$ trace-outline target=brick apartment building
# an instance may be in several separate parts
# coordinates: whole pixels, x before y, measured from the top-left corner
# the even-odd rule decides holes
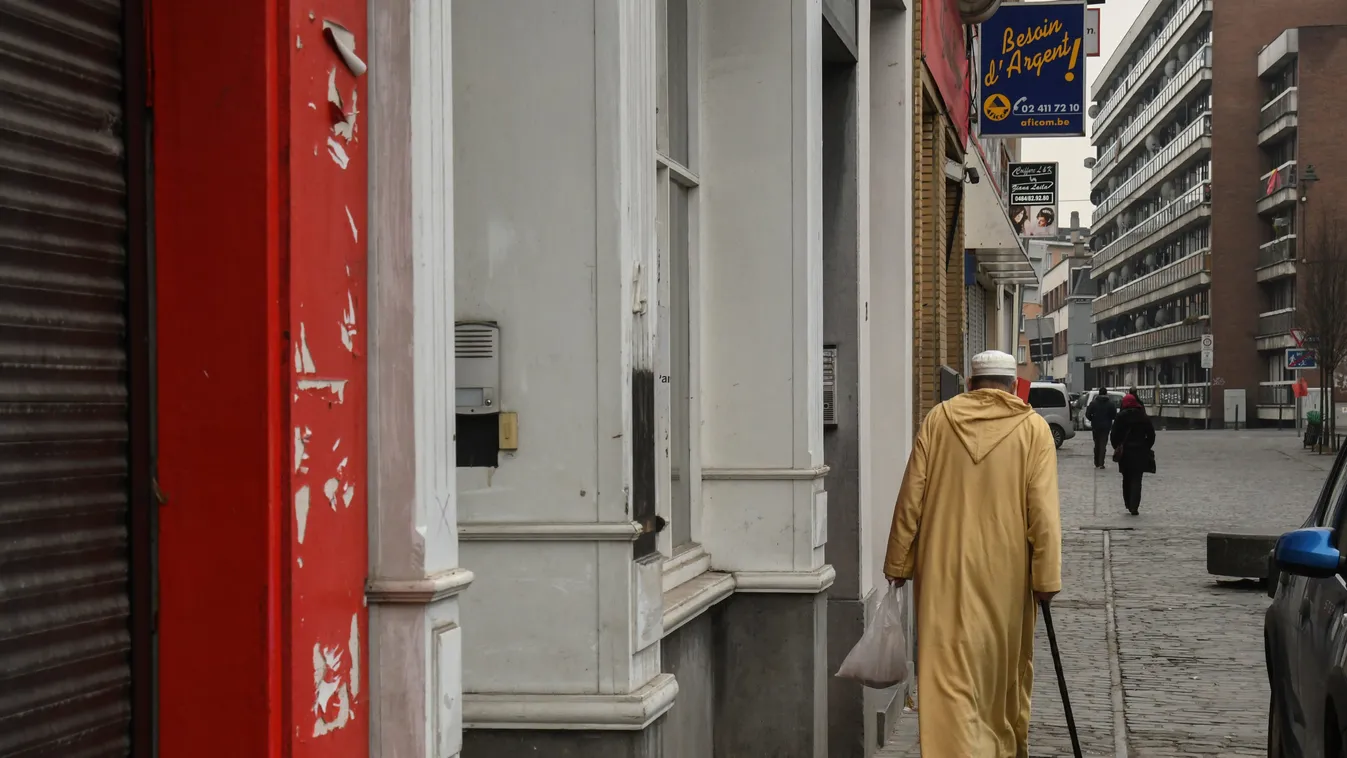
[[[1283,367],[1296,322],[1296,239],[1315,208],[1301,165],[1318,164],[1317,176],[1334,183],[1332,167],[1343,166],[1346,106],[1324,92],[1347,83],[1347,46],[1343,28],[1320,25],[1347,24],[1347,4],[1336,0],[1295,0],[1274,4],[1240,0],[1211,0],[1150,0],[1093,83],[1095,159],[1092,180],[1095,298],[1093,364],[1107,384],[1138,386],[1144,400],[1161,415],[1194,423],[1291,419],[1290,376]],[[1201,341],[1206,333],[1214,339],[1214,365],[1209,373],[1200,366]],[[1313,188],[1316,199],[1343,195],[1324,184]]]

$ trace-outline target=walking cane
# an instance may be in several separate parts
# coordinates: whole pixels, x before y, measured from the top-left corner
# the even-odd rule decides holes
[[[1070,702],[1061,658],[1048,601],[1040,601],[1040,607],[1042,611],[1047,632],[1069,733],[1075,758],[1083,758],[1072,709]]]

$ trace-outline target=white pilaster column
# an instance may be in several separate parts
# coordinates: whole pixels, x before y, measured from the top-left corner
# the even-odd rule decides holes
[[[661,590],[659,564],[634,563],[633,547],[643,532],[640,509],[655,492],[654,403],[642,406],[654,368],[656,299],[653,3],[624,0],[513,3],[496,0],[454,0],[454,66],[457,289],[453,310],[459,320],[488,320],[500,325],[500,409],[518,414],[519,449],[502,452],[497,466],[458,469],[463,560],[479,577],[465,603],[465,717],[470,751],[492,754],[534,744],[538,730],[631,732],[645,728],[669,708],[678,689],[672,676],[660,674]]]
[[[882,564],[895,501],[913,436],[912,413],[913,262],[912,257],[912,114],[913,68],[911,11],[876,7],[871,13],[869,54],[870,150],[869,170],[870,204],[869,235],[871,296],[869,313],[872,333],[880,336],[873,340],[870,369],[872,425],[870,492],[873,499],[870,563],[866,566],[874,583],[882,582]]]
[[[717,569],[735,572],[739,591],[819,592],[827,587],[833,577],[823,558],[827,534],[822,429],[821,10],[819,0],[740,0],[707,4],[704,38],[706,75],[703,91],[702,149],[706,168],[702,184],[703,329],[703,540]]]
[[[462,751],[462,658],[457,595],[472,582],[472,573],[458,566],[454,449],[453,194],[450,4],[439,0],[383,0],[370,4],[369,92],[370,192],[371,333],[370,338],[370,577],[366,593],[370,609],[370,672],[375,708],[371,730],[372,755],[451,758]]]
[[[862,568],[874,586],[884,586],[882,567],[894,506],[914,435],[912,422],[915,399],[912,366],[914,288],[912,250],[913,228],[913,115],[914,65],[911,3],[905,11],[898,2],[874,2],[869,22],[870,188],[869,244],[871,293],[869,316],[873,335],[870,370],[872,429],[870,492],[873,503],[868,527],[871,550]],[[907,693],[905,686],[894,693],[866,689],[867,715],[880,712],[879,740],[886,740]]]

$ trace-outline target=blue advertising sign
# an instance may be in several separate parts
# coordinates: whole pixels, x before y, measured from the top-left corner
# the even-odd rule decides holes
[[[981,24],[978,79],[980,104],[979,133],[983,136],[1016,137],[1081,136],[1086,135],[1085,8],[1084,0],[1062,0],[1057,2],[1003,3],[991,18]]]

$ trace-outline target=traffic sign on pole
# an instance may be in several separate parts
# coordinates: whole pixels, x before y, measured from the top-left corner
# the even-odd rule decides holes
[[[1314,350],[1299,348],[1286,349],[1285,365],[1287,369],[1294,370],[1310,370],[1317,369],[1317,354]]]
[[[1298,348],[1304,347],[1306,335],[1304,329],[1295,328],[1290,329],[1290,335]]]
[[[1201,338],[1201,367],[1204,369],[1211,369],[1214,364],[1214,337],[1210,334],[1204,334]]]

